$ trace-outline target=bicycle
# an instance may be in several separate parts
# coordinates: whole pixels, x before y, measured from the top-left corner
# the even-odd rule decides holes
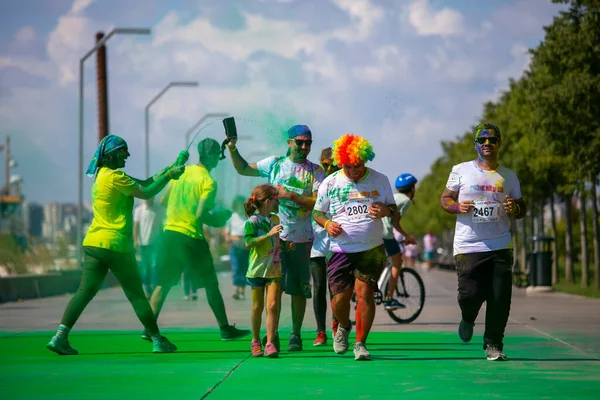
[[[405,307],[392,310],[386,310],[391,318],[396,322],[400,324],[410,323],[417,319],[423,310],[425,299],[425,289],[423,281],[418,272],[411,268],[404,267],[400,269],[400,273],[394,293],[394,298]],[[391,274],[392,266],[390,260],[388,259],[385,267],[378,281],[378,287],[374,293],[375,305],[384,304],[385,294],[388,290],[388,284]],[[358,301],[354,292],[351,300],[355,303]]]

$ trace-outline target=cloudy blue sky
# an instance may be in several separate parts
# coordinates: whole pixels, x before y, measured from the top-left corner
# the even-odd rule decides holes
[[[526,50],[542,41],[544,28],[561,9],[547,0],[168,0],[3,0],[0,4],[0,141],[11,136],[13,155],[20,165],[12,173],[22,175],[27,199],[42,202],[77,200],[78,158],[78,61],[94,44],[94,33],[118,27],[151,27],[152,36],[116,36],[108,42],[110,132],[128,139],[132,155],[125,170],[136,177],[144,175],[144,106],[171,80],[199,81],[199,88],[171,88],[151,109],[151,171],[170,163],[185,144],[185,133],[206,112],[227,112],[237,117],[239,132],[248,138],[238,146],[251,162],[264,153],[281,154],[285,151],[278,130],[296,122],[309,125],[314,133],[313,158],[315,162],[321,149],[346,132],[366,136],[373,144],[377,155],[371,166],[392,178],[404,171],[423,177],[434,160],[441,155],[440,141],[458,136],[478,120],[484,101],[496,98],[510,77],[519,77],[530,61]],[[97,113],[94,57],[89,58],[85,70],[85,167],[97,145]],[[223,138],[223,128],[218,121],[202,131],[199,137]],[[85,195],[88,200],[92,179],[85,178]],[[230,165],[220,166],[226,173]]]

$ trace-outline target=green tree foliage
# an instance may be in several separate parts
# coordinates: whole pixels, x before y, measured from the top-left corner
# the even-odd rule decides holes
[[[484,104],[481,120],[496,123],[502,129],[502,146],[500,150],[500,162],[518,174],[523,195],[528,203],[545,204],[551,197],[570,199],[585,182],[597,182],[600,170],[600,0],[553,0],[567,6],[545,29],[545,39],[535,48],[530,50],[532,57],[530,67],[520,79],[510,81],[508,89],[497,100]],[[438,204],[452,165],[476,158],[470,131],[450,142],[442,142],[443,155],[432,164],[430,172],[420,181],[415,199],[415,208],[402,219],[402,223],[410,233],[423,234],[430,228],[437,235],[454,228],[455,217],[444,212]],[[559,221],[559,236],[565,232],[564,223]],[[582,238],[574,238],[576,248],[582,245]],[[564,239],[558,248],[564,252]],[[591,236],[598,242],[598,231]],[[593,221],[599,217],[593,214]]]

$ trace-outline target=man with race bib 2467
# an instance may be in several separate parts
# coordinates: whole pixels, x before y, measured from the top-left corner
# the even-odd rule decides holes
[[[440,201],[443,209],[450,214],[457,214],[454,241],[454,250],[458,279],[458,301],[462,314],[458,332],[462,342],[468,342],[472,339],[474,323],[483,303],[486,302],[485,330],[483,340],[483,345],[488,361],[506,360],[503,350],[503,338],[510,311],[512,288],[512,273],[513,255],[510,225],[510,218],[522,219],[526,214],[526,207],[521,195],[520,183],[515,173],[498,164],[498,153],[502,143],[500,129],[491,123],[482,123],[475,128],[474,145],[478,155],[478,159],[458,164],[453,167]]]
[[[315,221],[327,231],[331,238],[327,259],[329,287],[333,296],[332,311],[339,324],[334,339],[333,349],[338,354],[343,354],[349,349],[348,337],[351,330],[350,313],[350,302],[354,290],[358,297],[356,313],[356,342],[354,346],[355,360],[370,360],[370,354],[366,347],[366,341],[375,316],[374,291],[386,260],[386,254],[382,239],[383,231],[382,218],[393,216],[393,227],[399,229],[399,218],[391,186],[386,176],[364,165],[375,157],[371,144],[361,136],[347,134],[334,141],[333,152],[334,162],[343,169],[328,176],[319,187],[318,195],[313,214]]]
[[[292,331],[289,341],[288,351],[297,351],[302,350],[301,330],[306,308],[306,300],[311,297],[310,272],[310,254],[313,238],[311,223],[311,213],[313,209],[318,188],[324,177],[324,171],[320,166],[307,160],[312,144],[312,134],[307,125],[294,125],[287,131],[289,151],[287,156],[279,157],[273,156],[249,165],[239,153],[236,147],[236,139],[231,140],[228,145],[234,167],[239,174],[246,176],[260,176],[268,178],[268,182],[278,188],[280,222],[283,227],[280,237],[282,270],[281,289],[292,297]],[[273,343],[279,351],[279,340],[277,334]]]

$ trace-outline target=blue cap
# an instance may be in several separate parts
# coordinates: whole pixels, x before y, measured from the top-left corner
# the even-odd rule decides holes
[[[289,128],[287,132],[288,134],[288,138],[291,139],[301,135],[307,135],[311,137],[312,137],[312,134],[308,126],[304,125],[295,125],[290,128]]]

